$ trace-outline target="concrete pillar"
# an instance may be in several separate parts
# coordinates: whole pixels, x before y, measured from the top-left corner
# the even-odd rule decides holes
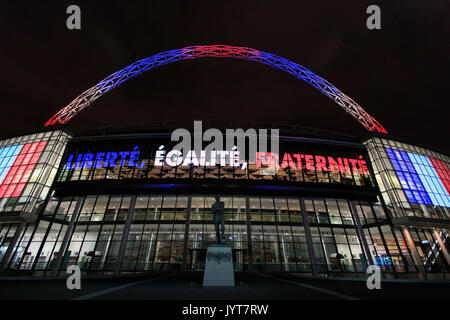
[[[116,275],[120,273],[121,265],[125,250],[130,227],[136,201],[136,197],[134,194],[131,198],[126,221],[124,227],[122,235],[118,253],[115,265],[114,274],[117,274]]]
[[[412,257],[415,264],[418,268],[420,273],[420,278],[425,279],[426,279],[426,275],[424,267],[416,248],[413,240],[409,231],[406,227],[403,227],[403,231],[406,237],[407,243],[410,250],[412,254]]]
[[[374,262],[364,233],[359,217],[354,201],[349,201],[350,205],[350,208],[356,224],[358,233],[360,238],[363,245],[363,248],[365,252],[366,258],[368,259],[369,265],[374,265]]]
[[[308,219],[305,202],[304,198],[300,198],[300,205],[303,219],[303,223],[305,231],[306,238],[311,261],[313,275],[314,277],[318,277],[319,276],[319,272],[317,263],[314,249],[312,239],[311,232]]]
[[[81,206],[85,198],[84,196],[80,196],[76,204],[75,208],[68,225],[67,229],[60,247],[58,256],[55,262],[52,267],[52,275],[55,276],[58,272],[61,267],[62,262],[67,250],[68,243],[72,234],[73,228],[74,228],[74,224],[77,219],[81,209]]]
[[[184,236],[184,238],[183,251],[181,271],[185,271],[188,269],[187,260],[189,237],[190,221],[192,202],[192,196],[190,195],[189,194],[188,199],[186,213],[185,229]]]
[[[21,221],[18,226],[13,236],[13,238],[9,245],[1,262],[0,267],[0,271],[3,271],[8,268],[9,261],[13,252],[13,250],[17,243],[22,233],[25,226],[25,221]]]
[[[436,229],[433,229],[433,232],[434,236],[438,242],[444,256],[448,264],[449,266],[450,264],[450,256],[443,241],[441,237]]]
[[[247,234],[247,239],[248,247],[247,251],[248,253],[248,257],[249,271],[253,271],[253,256],[252,235],[251,224],[250,207],[249,198],[247,195],[245,199],[246,203],[246,214]]]

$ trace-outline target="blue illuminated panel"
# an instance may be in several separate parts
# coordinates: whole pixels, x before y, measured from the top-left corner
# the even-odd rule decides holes
[[[396,172],[403,189],[408,199],[412,203],[418,203],[432,205],[432,202],[428,194],[426,189],[421,180],[418,173],[415,168],[409,157],[407,152],[388,148],[386,148],[387,153]]]
[[[408,199],[412,203],[418,203],[446,207],[450,207],[450,196],[442,180],[431,161],[428,157],[413,153],[394,149],[386,148],[387,153],[396,172],[403,189]]]
[[[9,171],[16,158],[23,146],[24,145],[14,145],[16,146],[12,146],[1,148],[0,149],[0,184],[2,183],[5,177]]]
[[[433,204],[437,206],[450,207],[450,197],[445,189],[445,188],[428,157],[412,153],[407,153],[413,163],[414,167],[419,174],[419,176],[427,192],[430,197]]]

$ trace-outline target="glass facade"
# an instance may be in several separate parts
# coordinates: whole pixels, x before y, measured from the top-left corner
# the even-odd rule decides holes
[[[207,245],[215,242],[215,233],[210,209],[215,197],[208,195],[156,195],[94,195],[75,197],[54,198],[49,203],[42,219],[33,236],[28,235],[21,245],[27,257],[17,254],[11,267],[24,270],[31,269],[50,274],[57,262],[64,236],[69,239],[58,269],[65,270],[67,265],[78,264],[85,273],[112,273],[118,268],[123,272],[155,271],[172,270],[180,267],[184,257],[190,271],[201,271],[204,267],[204,261]],[[370,250],[370,257],[365,254],[361,237],[351,207],[351,202],[343,199],[317,198],[243,196],[232,195],[221,197],[225,204],[226,226],[226,241],[232,244],[235,271],[248,271],[250,258],[254,269],[263,271],[300,272],[311,273],[313,263],[323,273],[363,273],[371,261],[380,266],[388,273],[415,272],[415,267],[408,250],[401,246],[405,243],[402,233],[394,234],[381,207],[377,204],[365,202],[353,202],[362,227],[364,236]],[[315,258],[313,262],[307,241],[311,241]],[[304,222],[305,217],[309,223],[310,234],[306,234]],[[66,235],[70,221],[74,221],[72,231]],[[302,200],[306,211],[302,212]],[[77,212],[77,203],[81,203]]]
[[[437,234],[434,234],[433,230],[429,229],[419,228],[409,228],[409,233],[411,234],[414,244],[414,246],[418,253],[421,261],[425,268],[426,272],[439,271],[448,269],[448,264],[445,259],[440,253],[441,249],[438,242],[436,237],[438,236],[446,242],[445,240],[448,239],[448,231],[444,229],[439,228],[435,229]]]
[[[386,148],[387,152],[409,201],[412,203],[418,203],[446,207],[450,207],[450,197],[449,193],[446,189],[445,185],[450,172],[445,162],[440,162],[442,168],[441,171],[442,181],[431,161],[436,163],[438,160],[413,153]]]
[[[371,138],[365,142],[368,152],[354,144],[341,143],[282,140],[276,175],[262,175],[263,166],[251,162],[244,170],[241,166],[215,165],[168,165],[165,157],[155,158],[156,151],[166,142],[159,137],[95,139],[71,139],[66,133],[55,131],[0,141],[0,214],[28,212],[35,216],[34,220],[19,220],[0,223],[0,263],[2,269],[41,275],[64,274],[69,265],[77,264],[85,274],[107,274],[172,271],[181,269],[195,272],[204,270],[206,248],[217,241],[211,211],[215,193],[220,193],[225,206],[226,241],[231,244],[235,271],[295,272],[308,274],[366,276],[366,268],[373,263],[380,266],[385,277],[398,277],[450,273],[449,262],[441,245],[448,246],[448,229],[443,225],[402,225],[395,222],[398,217],[434,218],[444,221],[449,219],[449,208],[446,204],[449,179],[449,158],[431,151],[387,139]]]
[[[30,238],[36,227],[35,222],[44,206],[47,199],[67,143],[70,137],[67,133],[60,131],[50,131],[7,139],[0,141],[0,258],[1,268],[7,268],[6,260],[11,261],[11,267],[15,268],[17,263],[23,262],[25,267],[31,259],[36,259],[23,250],[30,244],[34,247],[39,246],[42,240],[35,238],[31,244]]]
[[[450,194],[448,188],[450,160],[449,156],[401,142],[379,138],[372,138],[364,142],[367,147],[376,179],[385,203],[390,210],[390,214],[395,218],[408,216],[424,218],[430,218],[446,220],[450,220]]]
[[[67,134],[61,131],[50,131],[41,133],[12,138],[0,141],[0,212],[27,212],[38,213],[42,205],[46,198],[58,169],[67,142],[69,138]]]

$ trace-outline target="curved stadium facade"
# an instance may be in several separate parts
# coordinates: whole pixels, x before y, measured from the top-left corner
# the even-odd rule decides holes
[[[216,45],[190,47],[164,52],[136,62],[106,78],[81,94],[46,123],[47,131],[0,140],[0,270],[4,273],[25,273],[39,276],[65,274],[69,265],[78,265],[85,274],[112,274],[182,270],[195,272],[204,270],[206,247],[216,241],[211,208],[218,193],[225,204],[226,240],[232,247],[233,264],[236,271],[293,272],[321,276],[365,274],[368,265],[378,265],[386,278],[411,278],[434,279],[448,278],[450,271],[449,241],[450,209],[450,158],[446,155],[388,135],[386,130],[358,104],[327,81],[301,66],[278,56],[249,48]],[[190,128],[193,123],[169,121],[73,132],[63,125],[96,99],[125,81],[150,69],[176,61],[208,57],[225,57],[257,62],[280,69],[313,86],[335,102],[369,131],[368,137],[357,137],[314,129],[273,124],[206,122],[204,126],[224,131],[230,128],[279,128],[279,150],[228,161],[220,153],[215,161],[206,161],[201,157],[180,162],[174,161],[164,150],[172,150],[171,131],[177,128]],[[275,171],[267,175],[267,168]]]
[[[225,203],[226,241],[232,244],[235,271],[299,272],[314,275],[353,275],[365,272],[368,265],[376,264],[381,267],[386,277],[443,278],[449,273],[448,226],[450,217],[449,174],[450,159],[445,155],[383,136],[372,135],[364,139],[324,131],[285,126],[280,128],[280,153],[276,175],[263,175],[264,159],[260,158],[243,169],[219,163],[212,165],[170,165],[154,156],[161,147],[172,149],[168,127],[188,126],[188,123],[168,122],[157,131],[154,126],[114,127],[75,133],[58,129],[0,141],[1,180],[0,191],[1,226],[1,265],[4,272],[20,272],[44,275],[64,274],[68,265],[77,264],[86,274],[112,274],[142,272],[161,272],[174,270],[203,271],[207,245],[215,242],[215,233],[210,209],[217,193]],[[230,128],[239,124],[213,122],[206,125]]]

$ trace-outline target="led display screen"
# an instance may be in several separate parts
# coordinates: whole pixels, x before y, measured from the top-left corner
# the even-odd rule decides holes
[[[408,199],[411,203],[415,203],[439,206],[446,207],[450,207],[450,171],[446,163],[439,160],[414,153],[394,149],[386,148],[387,153],[394,168],[404,191]]]
[[[185,179],[222,179],[245,180],[252,184],[275,182],[280,184],[317,183],[327,183],[369,188],[375,188],[372,178],[371,168],[366,150],[352,145],[342,145],[306,140],[283,140],[280,145],[280,149],[275,152],[260,152],[254,149],[253,160],[250,156],[250,148],[245,147],[240,150],[236,146],[228,149],[206,150],[203,145],[199,150],[189,149],[184,151],[185,155],[179,150],[173,150],[174,143],[164,138],[154,137],[141,137],[137,140],[129,138],[119,140],[81,141],[68,144],[57,179],[58,182],[90,180],[140,179],[144,180]]]
[[[19,197],[27,182],[46,144],[46,140],[45,141],[37,142],[17,145],[0,148],[0,198]]]

